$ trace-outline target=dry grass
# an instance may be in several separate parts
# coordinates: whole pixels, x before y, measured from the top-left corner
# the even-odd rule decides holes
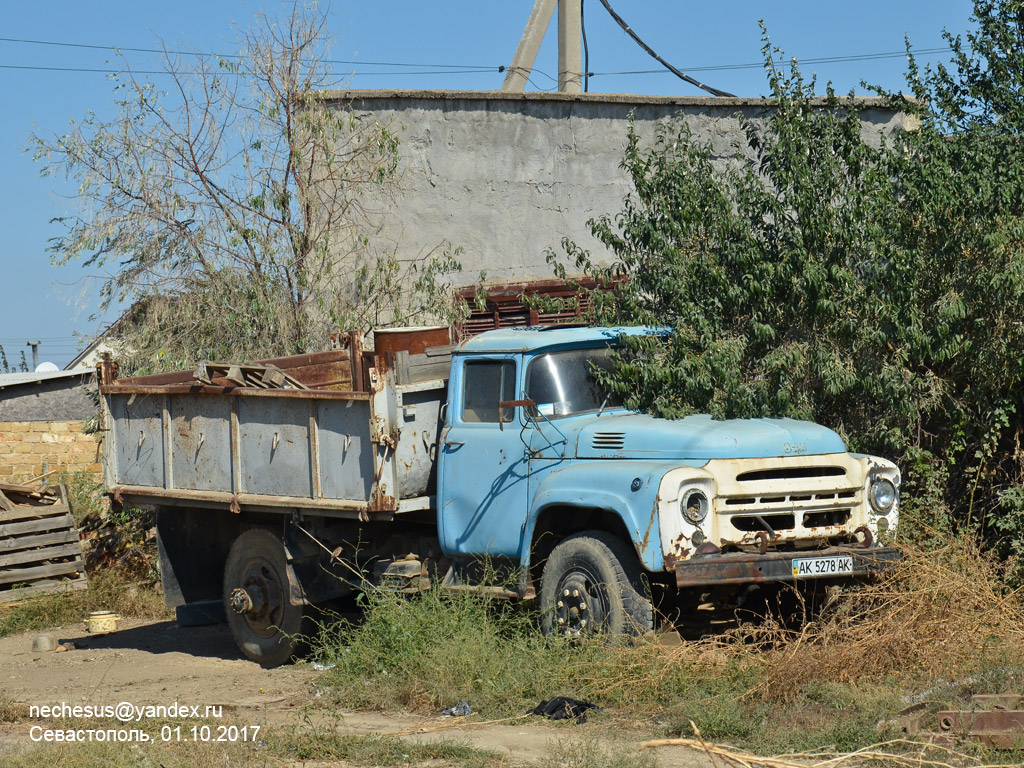
[[[884,579],[838,599],[824,611],[819,621],[809,623],[798,632],[784,633],[775,626],[764,629],[765,637],[777,644],[777,650],[764,654],[765,676],[756,693],[771,699],[792,699],[809,681],[828,681],[846,683],[868,680],[932,680],[942,677],[953,679],[972,674],[1003,659],[1020,660],[1024,655],[1024,609],[1017,593],[1008,589],[1002,580],[998,564],[969,541],[959,538],[934,551],[908,547],[903,562]]]
[[[650,640],[618,645],[597,638],[571,643],[539,638],[528,615],[464,597],[429,593],[416,600],[373,599],[363,625],[325,633],[331,640],[322,655],[338,664],[324,680],[347,706],[394,707],[434,714],[464,698],[484,718],[516,716],[555,694],[590,700],[614,715],[656,722],[660,735],[688,737],[692,720],[710,740],[725,740],[763,754],[819,748],[824,744],[837,753],[854,751],[899,734],[888,722],[925,692],[928,709],[963,705],[965,694],[1008,692],[1024,672],[1024,612],[1018,595],[1006,587],[996,563],[969,542],[955,539],[930,550],[907,546],[905,560],[877,583],[833,595],[815,619],[797,630],[771,623],[672,647]]]
[[[87,589],[73,592],[58,592],[34,596],[10,607],[0,607],[0,637],[23,631],[41,631],[84,620],[93,610],[111,610],[124,617],[141,618],[173,618],[174,612],[165,606],[162,594],[158,593],[150,582],[133,582],[116,569],[93,573]]]
[[[691,723],[695,736],[691,738],[653,740],[641,743],[638,747],[641,751],[660,747],[683,746],[706,755],[715,767],[744,768],[835,768],[841,766],[884,766],[894,768],[967,768],[973,766],[989,768],[1020,768],[1018,763],[999,765],[942,745],[899,739],[875,744],[849,752],[832,752],[824,750],[767,756],[760,756],[729,746],[709,743],[701,735],[699,730]]]

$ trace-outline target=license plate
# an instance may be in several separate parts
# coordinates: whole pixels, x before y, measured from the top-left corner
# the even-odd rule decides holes
[[[792,561],[793,578],[811,578],[823,576],[832,576],[849,575],[853,573],[853,556],[834,556],[827,557],[796,559]]]

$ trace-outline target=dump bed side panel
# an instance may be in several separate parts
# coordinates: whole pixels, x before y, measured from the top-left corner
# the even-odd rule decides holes
[[[230,505],[234,511],[254,505],[265,510],[307,508],[348,515],[397,511],[403,499],[418,498],[419,509],[433,490],[441,408],[446,394],[446,364],[451,354],[445,349],[410,356],[402,351],[402,382],[397,384],[392,355],[378,367],[359,390],[350,387],[362,375],[348,370],[349,362],[366,357],[337,351],[245,364],[202,363],[197,370],[118,380],[115,367],[108,361],[101,370],[101,387],[105,408],[107,486],[115,494],[138,500],[155,497],[162,504]]]
[[[173,491],[275,497],[275,504],[301,500],[346,502],[347,508],[370,503],[380,463],[397,461],[399,499],[432,494],[440,408],[444,394],[442,387],[408,393],[398,411],[397,444],[393,455],[371,440],[371,401],[367,398],[324,399],[268,396],[250,397],[221,394],[118,393],[115,386],[103,394],[109,413],[107,452],[107,485],[113,490],[128,486],[136,496],[142,488],[159,489],[163,498],[173,498]],[[182,501],[195,500],[195,495],[181,494]]]

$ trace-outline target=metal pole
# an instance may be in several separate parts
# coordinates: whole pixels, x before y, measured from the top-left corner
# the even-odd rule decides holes
[[[32,347],[32,369],[34,372],[38,365],[38,348],[41,343],[39,340],[29,340],[26,345]]]

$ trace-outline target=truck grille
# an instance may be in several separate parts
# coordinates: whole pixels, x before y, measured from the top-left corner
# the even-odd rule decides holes
[[[765,460],[761,467],[751,468],[749,462],[712,461],[718,485],[715,507],[720,537],[724,543],[747,544],[760,532],[771,532],[774,544],[848,535],[861,523],[864,479],[858,463],[833,455],[829,456],[797,456]]]
[[[734,528],[741,531],[750,532],[766,530],[766,524],[774,531],[788,531],[796,528],[796,514],[774,514],[766,513],[762,515],[736,515],[731,517],[730,521]],[[802,527],[806,529],[839,526],[843,526],[850,520],[851,510],[847,509],[838,509],[813,512],[808,512],[803,515]]]

